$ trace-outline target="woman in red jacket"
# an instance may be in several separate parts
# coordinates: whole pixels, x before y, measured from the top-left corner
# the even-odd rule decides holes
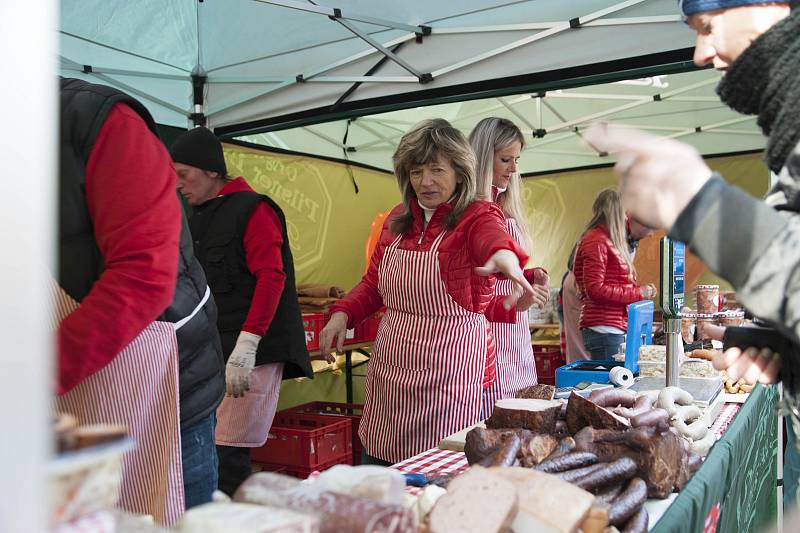
[[[574,272],[583,306],[580,323],[585,347],[593,359],[609,359],[618,352],[627,328],[627,305],[645,299],[652,299],[656,293],[655,287],[650,284],[639,286],[636,280],[636,274],[626,236],[625,218],[618,191],[609,189],[600,192],[593,204],[593,215],[578,245],[574,265]]]
[[[364,409],[359,434],[365,450],[364,463],[393,464],[437,445],[441,439],[479,421],[482,392],[487,380],[487,340],[490,330],[483,312],[493,297],[495,280],[491,273],[501,272],[516,283],[517,294],[523,293],[521,305],[532,300],[533,291],[521,271],[528,258],[506,231],[502,211],[492,203],[476,200],[475,157],[464,136],[443,119],[423,121],[403,136],[392,159],[403,201],[388,217],[365,276],[345,299],[331,307],[332,316],[320,335],[320,347],[325,354],[334,340],[341,352],[346,330],[385,306],[366,376]],[[505,301],[509,307],[514,303],[515,295]]]
[[[469,139],[477,158],[477,176],[479,193],[493,200],[503,211],[508,232],[525,252],[530,254],[531,246],[530,232],[522,207],[520,181],[517,164],[525,143],[523,134],[513,122],[504,118],[490,117],[480,121],[470,133]],[[527,311],[521,311],[515,308],[505,311],[502,307],[493,305],[485,312],[490,323],[497,356],[495,382],[483,393],[482,418],[489,418],[497,399],[514,397],[518,390],[537,383],[537,377]],[[549,299],[549,276],[543,268],[525,269],[525,275],[536,292],[535,306],[543,307]],[[499,297],[511,294],[513,284],[508,280],[498,280],[494,290]]]

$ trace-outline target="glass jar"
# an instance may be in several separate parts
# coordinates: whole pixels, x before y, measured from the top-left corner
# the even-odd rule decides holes
[[[704,335],[699,334],[701,323],[705,323],[710,325],[714,325],[715,318],[715,314],[708,314],[698,313],[695,320],[696,328],[696,340],[704,340],[710,337]]]
[[[689,344],[694,341],[695,329],[696,313],[692,312],[684,311],[681,316],[681,332],[684,344]]]
[[[730,310],[728,311],[724,311],[716,314],[715,318],[717,325],[725,327],[734,326],[741,326],[744,321],[745,314],[743,310]]]
[[[713,315],[719,311],[719,285],[697,285],[695,288],[696,304],[698,314],[709,314]]]

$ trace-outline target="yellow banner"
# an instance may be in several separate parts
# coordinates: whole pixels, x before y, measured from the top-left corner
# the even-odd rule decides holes
[[[352,178],[345,164],[308,157],[267,152],[225,143],[226,161],[231,175],[244,177],[257,192],[268,195],[281,206],[285,213],[298,283],[314,282],[335,284],[349,290],[358,282],[365,269],[365,246],[372,222],[379,213],[388,211],[401,200],[394,177],[387,173],[351,166]],[[553,284],[558,285],[565,270],[569,252],[582,233],[591,213],[591,206],[598,192],[605,188],[616,186],[616,180],[610,168],[550,174],[544,177],[523,179],[522,193],[534,243],[530,265],[543,266],[550,272]],[[768,172],[759,154],[708,159],[708,164],[728,180],[756,197],[763,197],[768,187]],[[658,283],[658,236],[643,240],[635,260],[641,283]],[[696,283],[717,283],[728,289],[728,284],[712,275],[696,257],[692,256],[687,260],[687,288]],[[356,194],[354,180],[360,190]]]
[[[317,282],[334,284],[349,290],[357,283],[365,270],[364,247],[373,219],[378,212],[389,210],[401,200],[394,177],[387,173],[352,166],[349,171],[344,164],[307,157],[268,152],[224,143],[224,151],[229,174],[233,176],[243,176],[256,191],[273,199],[284,211],[295,266],[297,283]],[[354,180],[358,187],[358,194],[355,190]]]

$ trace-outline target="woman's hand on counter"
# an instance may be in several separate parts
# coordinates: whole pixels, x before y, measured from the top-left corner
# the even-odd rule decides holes
[[[741,378],[750,384],[760,383],[767,384],[776,383],[781,364],[780,355],[767,348],[748,348],[743,351],[736,347],[732,347],[714,356],[713,365],[715,369],[726,371],[729,377],[734,380]]]
[[[516,254],[510,250],[506,249],[501,249],[494,253],[482,267],[476,267],[475,272],[480,275],[487,276],[492,274],[501,273],[514,283],[514,288],[513,292],[504,300],[503,305],[507,310],[516,304],[518,311],[524,311],[534,303],[534,289],[525,278],[523,271],[519,265],[519,260]],[[526,302],[528,307],[522,307]]]
[[[335,341],[335,348],[338,353],[342,353],[346,334],[348,317],[346,313],[340,312],[334,312],[328,322],[320,333],[320,340],[319,345],[322,354],[329,363],[334,362],[335,358],[331,353]]]

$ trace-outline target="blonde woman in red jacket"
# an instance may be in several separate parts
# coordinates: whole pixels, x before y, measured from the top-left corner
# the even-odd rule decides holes
[[[394,208],[385,225],[365,276],[346,298],[331,308],[332,316],[320,335],[320,348],[327,353],[334,341],[341,352],[346,330],[385,306],[387,310],[380,324],[366,376],[364,409],[359,434],[365,450],[362,462],[374,464],[393,464],[437,445],[442,438],[479,421],[482,390],[493,379],[487,373],[489,325],[483,312],[494,295],[494,272],[501,272],[514,281],[521,305],[532,300],[533,290],[521,271],[528,257],[508,234],[501,210],[495,204],[476,200],[475,155],[463,135],[443,119],[421,122],[404,135],[392,159],[403,203]],[[505,304],[512,305],[517,297],[512,295]]]
[[[477,177],[479,194],[492,199],[503,211],[508,232],[525,252],[530,254],[532,246],[528,224],[522,208],[520,179],[517,164],[524,145],[524,135],[512,121],[503,118],[489,117],[480,121],[470,133],[469,139],[477,159]],[[493,384],[483,392],[482,418],[489,418],[497,399],[512,397],[521,389],[537,383],[537,377],[527,311],[521,311],[515,308],[507,310],[498,305],[490,305],[486,313],[490,325],[496,352],[496,378]],[[525,275],[537,294],[533,305],[543,307],[549,299],[549,276],[543,268],[525,269]],[[497,296],[506,296],[512,293],[512,283],[508,280],[498,280],[494,290]]]
[[[626,236],[625,218],[618,191],[609,189],[600,192],[593,204],[593,215],[578,245],[574,265],[574,272],[582,302],[582,309],[580,323],[585,347],[593,359],[609,359],[618,352],[627,329],[627,305],[645,299],[654,298],[657,289],[651,284],[641,286],[637,283],[636,274]]]

